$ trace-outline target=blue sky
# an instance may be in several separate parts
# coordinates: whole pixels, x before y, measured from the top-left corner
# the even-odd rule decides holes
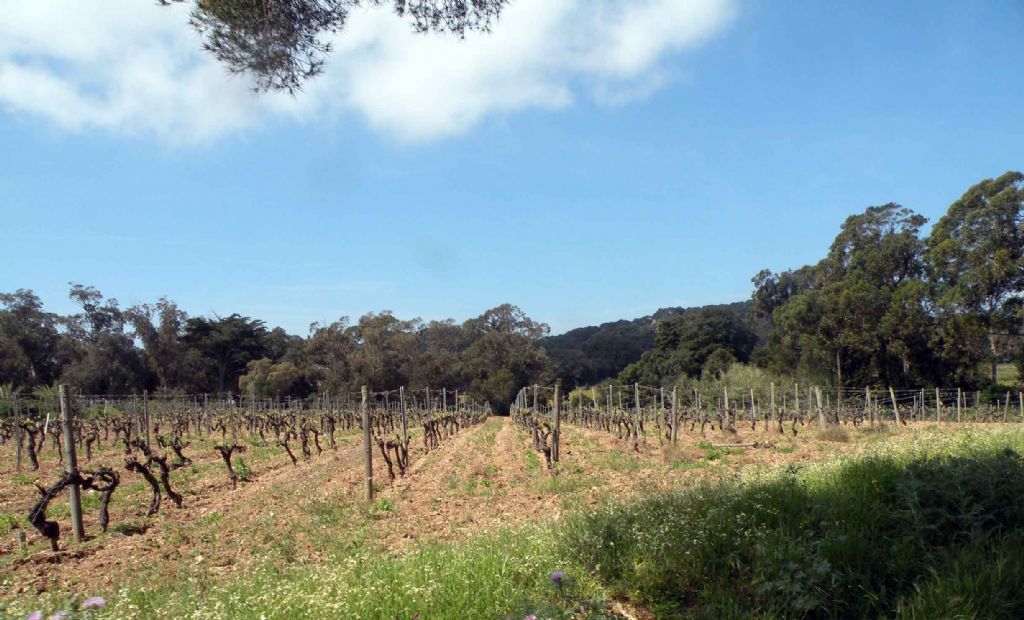
[[[736,301],[750,296],[750,279],[760,268],[787,269],[820,259],[845,216],[894,200],[934,220],[972,183],[1024,165],[1024,5],[1018,2],[729,2],[725,0],[602,2],[607,14],[580,20],[587,7],[566,0],[561,17],[530,31],[512,13],[504,39],[420,44],[391,26],[353,26],[353,47],[331,58],[336,71],[293,101],[271,96],[255,102],[244,86],[213,70],[193,39],[171,40],[184,25],[145,2],[147,24],[168,34],[167,67],[128,66],[100,75],[111,59],[150,57],[87,34],[145,29],[124,19],[109,25],[97,16],[72,43],[47,43],[79,23],[65,15],[25,12],[1,33],[17,44],[0,47],[0,242],[5,257],[0,289],[33,288],[53,311],[68,312],[67,282],[89,283],[125,305],[169,296],[191,314],[240,312],[305,335],[309,323],[389,309],[402,317],[466,319],[500,303],[513,302],[557,333],[579,326],[648,314],[660,307]],[[423,53],[378,52],[384,39],[397,50],[427,44]],[[537,37],[574,43],[537,52]]]

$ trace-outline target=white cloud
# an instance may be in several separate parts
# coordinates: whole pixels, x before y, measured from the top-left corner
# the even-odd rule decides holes
[[[39,116],[66,130],[101,129],[123,134],[151,136],[173,144],[201,144],[252,127],[271,117],[282,116],[309,122],[353,112],[377,129],[404,141],[421,141],[467,131],[488,115],[530,108],[554,109],[568,106],[582,96],[602,104],[619,105],[647,96],[667,83],[667,55],[697,46],[721,30],[735,14],[734,0],[513,0],[491,34],[472,34],[462,41],[446,36],[412,34],[409,24],[383,9],[357,11],[337,38],[325,74],[308,83],[304,92],[294,97],[281,94],[253,95],[244,79],[229,77],[218,63],[201,51],[198,39],[186,23],[186,6],[161,7],[143,0],[7,0],[0,26],[0,107],[9,113]]]

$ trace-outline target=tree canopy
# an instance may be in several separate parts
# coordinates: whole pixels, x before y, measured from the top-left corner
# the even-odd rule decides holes
[[[330,36],[343,30],[350,15],[355,9],[389,5],[397,15],[407,18],[415,32],[449,33],[461,37],[468,31],[488,31],[509,0],[157,0],[162,5],[186,2],[191,3],[190,23],[202,39],[203,48],[219,60],[231,73],[252,75],[256,91],[281,90],[294,93],[307,80],[320,74],[331,51]]]
[[[777,275],[765,269],[753,277],[755,313],[772,318],[773,330],[763,350],[754,357],[776,371],[844,385],[916,385],[996,383],[996,362],[1010,360],[1011,347],[1001,346],[1000,338],[1020,339],[1022,297],[1024,287],[1024,174],[1012,172],[978,183],[952,204],[927,237],[921,236],[926,218],[894,203],[869,208],[845,221],[821,262]],[[979,377],[977,367],[984,358],[991,364],[988,377]]]
[[[72,283],[69,294],[82,311],[65,317],[46,312],[34,292],[25,290],[0,295],[0,383],[29,388],[61,381],[90,394],[123,394],[147,390],[184,393],[234,393],[257,398],[303,397],[314,392],[356,392],[364,385],[375,391],[398,388],[448,387],[470,393],[501,411],[524,384],[551,380],[550,361],[537,341],[549,332],[548,326],[533,320],[513,304],[500,305],[460,324],[452,320],[424,322],[418,318],[402,320],[388,311],[366,314],[353,323],[345,316],[330,324],[313,324],[307,337],[292,335],[279,328],[268,329],[263,321],[234,313],[226,316],[190,317],[168,298],[124,309],[92,287]]]

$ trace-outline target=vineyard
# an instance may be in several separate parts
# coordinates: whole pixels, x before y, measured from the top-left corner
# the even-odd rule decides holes
[[[1024,392],[1006,391],[1004,396],[983,399],[980,392],[969,393],[960,389],[884,390],[810,387],[802,389],[798,383],[785,389],[772,384],[732,396],[726,386],[720,395],[710,395],[697,390],[685,394],[676,388],[653,387],[634,384],[575,390],[564,403],[560,386],[529,386],[519,391],[511,409],[513,419],[531,435],[535,449],[544,455],[548,468],[559,461],[561,424],[567,423],[609,433],[638,452],[646,448],[652,435],[660,445],[676,444],[681,433],[696,434],[705,439],[710,431],[738,437],[740,429],[752,433],[760,430],[765,439],[749,444],[726,443],[718,447],[776,447],[770,437],[796,437],[810,425],[823,433],[846,426],[853,428],[882,429],[890,425],[895,429],[922,422],[949,423],[1024,423]]]
[[[250,573],[412,550],[429,541],[457,542],[470,534],[487,534],[511,526],[558,521],[586,508],[704,481],[725,480],[787,464],[804,463],[966,429],[1014,429],[1023,426],[1021,393],[984,396],[959,390],[846,390],[768,385],[738,394],[694,392],[633,384],[563,392],[560,386],[529,386],[520,391],[507,418],[492,416],[489,407],[448,389],[327,394],[281,402],[225,396],[156,397],[152,395],[95,397],[56,390],[3,400],[0,439],[0,562],[8,576],[0,583],[0,601],[63,600],[141,583],[217,584]]]

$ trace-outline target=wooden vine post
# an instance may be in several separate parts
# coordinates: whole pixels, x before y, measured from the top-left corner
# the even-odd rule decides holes
[[[70,512],[73,536],[75,543],[81,543],[84,538],[84,529],[82,519],[81,499],[74,439],[72,413],[66,384],[60,384],[58,388],[63,432],[63,439],[65,455],[65,471],[72,482],[68,485],[70,505]]]
[[[639,429],[641,421],[641,408],[640,401],[639,382],[634,383],[634,407],[635,417],[633,429],[633,434],[634,448],[637,448],[639,439]]]
[[[612,385],[608,384],[608,398],[606,404],[607,412],[609,417],[613,416],[612,415],[613,401],[613,390]]]
[[[12,399],[15,424],[14,433],[16,444],[16,471],[20,471],[22,461],[23,439],[20,414],[17,401],[17,395],[15,394]]]
[[[957,391],[957,409],[956,407],[957,415],[957,422],[960,423],[961,421],[961,401],[962,395],[961,390],[958,386]]]
[[[889,390],[893,409],[895,418],[896,426],[898,430],[902,424],[895,394],[894,389],[889,385]]]
[[[822,404],[821,391],[819,387],[814,387],[814,395],[816,400],[818,417],[819,427],[823,431],[826,427],[825,417],[823,411]]]
[[[148,403],[148,390],[144,390],[143,409],[143,421],[145,428],[145,439],[147,448],[151,448],[150,421]]]
[[[871,405],[871,400],[870,387],[865,386],[865,414],[869,419],[869,424],[870,428],[874,428],[875,422],[874,410]]]
[[[373,482],[371,432],[370,413],[368,403],[368,390],[367,386],[362,386],[361,391],[361,407],[363,434],[365,474],[366,484],[366,498],[367,502],[372,501],[374,496]]]
[[[561,397],[561,386],[560,382],[556,382],[554,389],[554,401],[553,406],[554,426],[552,440],[552,462],[559,462],[560,446]]]
[[[402,421],[402,425],[403,441],[408,445],[408,427],[407,412],[404,391],[404,386],[400,386],[399,390]]]
[[[795,402],[794,406],[795,416],[801,416],[800,407],[800,394],[799,387],[798,383],[794,383],[794,392]]]
[[[671,414],[672,418],[671,425],[671,433],[670,438],[671,444],[675,445],[677,442],[678,411],[677,400],[677,388],[673,387],[671,399],[672,399],[672,405]]]

